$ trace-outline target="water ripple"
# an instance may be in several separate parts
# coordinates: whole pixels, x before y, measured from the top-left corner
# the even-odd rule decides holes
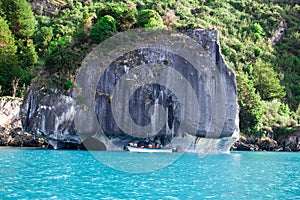
[[[87,151],[61,151],[39,150],[7,150],[0,150],[0,199],[12,198],[17,199],[140,199],[296,199],[300,199],[300,154],[294,153],[248,152],[236,152],[224,155],[210,155],[201,159],[195,154],[185,154],[178,160],[168,167],[148,173],[138,174],[127,173],[115,170],[101,163]],[[132,154],[125,152],[114,153],[110,152],[101,152],[114,161],[129,159],[137,163],[143,155],[143,161],[154,156],[150,154]],[[160,156],[162,163],[166,156]]]

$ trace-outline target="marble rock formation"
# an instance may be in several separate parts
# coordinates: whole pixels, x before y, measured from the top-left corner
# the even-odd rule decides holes
[[[24,130],[47,139],[54,148],[63,148],[66,143],[85,144],[87,149],[122,149],[128,142],[143,143],[158,143],[164,145],[170,144],[180,151],[194,151],[198,152],[215,151],[228,151],[230,147],[239,137],[238,118],[238,109],[235,74],[227,65],[221,54],[217,30],[189,30],[184,34],[175,33],[168,31],[143,31],[135,30],[119,34],[103,42],[88,55],[84,60],[77,76],[75,86],[71,94],[65,95],[60,93],[54,89],[31,90],[26,94],[21,109],[21,119]]]

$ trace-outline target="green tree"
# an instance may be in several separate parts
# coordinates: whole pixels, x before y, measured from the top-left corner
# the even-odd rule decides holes
[[[60,43],[52,49],[48,56],[47,55],[45,63],[46,67],[46,70],[51,74],[55,74],[53,73],[59,72],[64,75],[69,76],[76,70],[78,66],[80,66],[81,62],[84,57],[84,52],[79,49],[75,47],[70,43]]]
[[[262,106],[262,102],[260,97],[256,92],[253,82],[249,79],[247,75],[242,72],[241,72],[237,74],[238,94],[238,98],[240,109],[240,114],[239,112],[240,120],[240,128],[243,133],[248,134],[253,134],[258,131],[260,126],[261,126],[263,113]]]
[[[37,62],[38,58],[38,56],[35,50],[35,47],[33,43],[33,40],[29,39],[25,40],[20,39],[17,41],[18,45],[18,56],[19,60],[21,63],[21,67],[24,69],[33,67]]]
[[[37,23],[33,12],[30,4],[25,0],[3,0],[1,6],[8,22],[9,27],[13,34],[15,39],[15,43],[17,46],[17,51],[16,53],[19,65],[18,66],[18,70],[14,73],[19,73],[15,80],[18,80],[20,86],[24,85],[29,85],[32,77],[32,73],[31,72],[38,60],[38,56],[35,50],[35,46],[32,40],[32,38],[35,32]]]
[[[0,15],[0,28],[1,26],[0,33],[0,83],[2,95],[9,95],[11,94],[12,84],[12,80],[20,76],[20,72],[16,55],[16,50],[17,48],[14,41],[14,38],[5,19],[3,19]]]
[[[93,25],[90,32],[90,37],[92,38],[95,43],[99,43],[104,40],[113,35],[114,32],[116,32],[116,21],[113,17],[109,15],[105,15],[105,16],[99,19],[96,24]]]
[[[153,27],[164,28],[163,20],[162,19],[160,15],[154,10],[148,9],[143,10],[139,11],[138,15],[138,19],[137,24],[139,27]]]
[[[14,38],[12,33],[10,30],[6,20],[2,17],[0,15],[0,28],[1,26],[0,33],[0,55],[6,56],[7,59],[12,55],[16,53],[16,48]]]
[[[292,110],[295,112],[300,104],[300,53],[299,47],[300,45],[300,33],[299,29],[300,19],[300,4],[295,4],[287,6],[289,5],[284,6],[280,13],[281,17],[280,20],[286,22],[286,29],[282,37],[276,44],[274,47],[275,51],[276,60],[272,61],[277,64],[276,72],[277,70],[284,74],[282,84],[285,86],[286,92],[285,102],[287,102]]]
[[[31,38],[34,34],[37,22],[36,21],[30,5],[26,0],[2,0],[2,8],[6,16],[7,21],[8,19],[10,29],[14,34],[17,39],[24,39]]]
[[[271,100],[277,98],[281,99],[282,98],[286,95],[284,88],[280,83],[280,80],[278,79],[278,75],[274,70],[272,67],[271,63],[267,62],[264,62],[260,59],[258,59],[254,67],[252,72],[253,74],[253,79],[255,87],[262,98],[264,100]]]
[[[116,21],[116,25],[117,31],[123,31],[127,30],[133,26],[136,22],[137,10],[135,4],[131,2],[127,3],[128,2],[119,2],[117,3],[113,2],[111,3],[106,3],[105,7],[104,8],[100,8],[97,12],[97,16],[100,20],[100,18],[106,16],[104,15],[109,15],[113,17]]]
[[[263,29],[259,23],[255,23],[250,26],[252,32],[255,33],[260,34],[258,35],[264,36],[265,34],[265,33]]]
[[[35,40],[37,48],[38,51],[40,55],[44,56],[48,54],[50,49],[50,47],[49,49],[50,43],[53,37],[53,31],[52,27],[48,27],[44,26],[43,27],[42,26],[38,32],[37,32]]]

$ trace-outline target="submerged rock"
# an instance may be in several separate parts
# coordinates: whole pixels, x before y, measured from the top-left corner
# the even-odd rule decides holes
[[[66,143],[80,144],[85,142],[86,149],[94,149],[95,145],[104,150],[121,149],[129,142],[148,142],[166,145],[170,143],[178,149],[196,151],[228,151],[230,147],[239,136],[238,119],[238,111],[236,85],[234,72],[227,66],[221,54],[217,30],[210,31],[197,29],[189,31],[185,35],[166,31],[162,32],[139,32],[138,30],[118,35],[102,43],[86,57],[77,76],[74,91],[66,96],[54,90],[31,90],[26,94],[22,105],[21,114],[23,128],[30,133],[47,139],[54,148],[63,148]]]

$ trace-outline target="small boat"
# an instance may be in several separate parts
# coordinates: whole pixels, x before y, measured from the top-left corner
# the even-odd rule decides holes
[[[160,148],[144,148],[133,146],[126,146],[126,149],[130,152],[135,152],[150,153],[170,153],[174,152],[173,148],[162,148],[164,147]]]

